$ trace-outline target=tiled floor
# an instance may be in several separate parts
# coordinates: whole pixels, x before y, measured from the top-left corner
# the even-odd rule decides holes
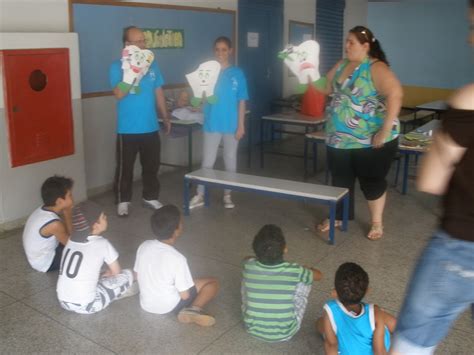
[[[420,251],[436,225],[437,199],[416,192],[411,183],[409,194],[403,197],[395,188],[390,188],[385,218],[385,235],[382,241],[372,242],[364,238],[368,227],[368,207],[359,193],[356,199],[356,220],[349,225],[349,233],[336,233],[336,246],[330,246],[314,233],[314,222],[323,218],[327,212],[324,207],[244,193],[234,193],[235,210],[224,210],[221,200],[221,191],[213,191],[211,208],[193,211],[190,217],[185,217],[185,230],[176,247],[187,257],[194,276],[217,276],[221,283],[221,291],[216,300],[208,306],[208,311],[216,317],[217,325],[207,329],[192,325],[181,325],[173,316],[158,316],[141,311],[138,297],[128,298],[114,303],[103,312],[88,316],[69,313],[61,309],[56,298],[55,285],[57,274],[41,274],[32,270],[25,259],[21,243],[21,231],[0,235],[0,353],[158,353],[192,354],[197,353],[219,354],[224,353],[322,353],[322,342],[314,329],[314,320],[321,315],[323,305],[330,293],[336,268],[345,261],[359,262],[369,273],[371,291],[365,300],[378,304],[392,313],[397,314],[412,267]],[[245,333],[240,319],[240,260],[251,253],[251,242],[258,229],[265,223],[276,223],[284,229],[289,249],[287,259],[319,268],[325,275],[324,279],[314,285],[301,330],[290,342],[271,344],[254,339]],[[101,204],[109,217],[109,229],[106,235],[118,250],[122,267],[133,267],[136,249],[141,242],[152,237],[149,225],[150,210],[144,209],[139,202],[141,185],[137,183],[134,187],[135,194],[131,214],[126,220],[115,217],[112,193],[96,196],[92,199]],[[242,172],[302,181],[302,159],[267,156],[265,170],[260,170],[255,156],[252,169],[245,168],[246,156],[242,155]],[[472,354],[474,347],[473,325],[469,313],[464,313],[438,350],[438,354]],[[161,202],[182,205],[182,171],[161,175]],[[309,182],[323,182],[323,172]]]

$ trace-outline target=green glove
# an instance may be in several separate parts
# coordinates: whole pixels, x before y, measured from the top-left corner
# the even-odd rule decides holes
[[[296,93],[300,94],[304,94],[306,91],[308,87],[308,85],[306,84],[298,84],[296,88]]]
[[[201,99],[197,97],[193,97],[191,100],[191,105],[194,107],[199,107],[201,103]]]
[[[322,76],[321,78],[317,80],[312,83],[314,87],[321,90],[325,90],[327,85],[327,78],[326,76]]]
[[[209,104],[213,104],[217,103],[218,99],[216,95],[211,95],[213,96],[207,97],[207,101]]]

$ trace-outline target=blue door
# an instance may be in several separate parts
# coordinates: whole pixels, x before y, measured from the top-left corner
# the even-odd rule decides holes
[[[239,33],[238,54],[238,64],[246,74],[250,98],[249,105],[252,117],[257,119],[270,112],[272,100],[281,97],[282,87],[282,61],[277,58],[278,52],[283,49],[283,0],[239,0],[238,9],[238,29]],[[253,143],[257,142],[260,136],[258,132],[260,124],[254,124],[252,134]],[[248,33],[255,39],[254,34],[258,34],[258,44],[248,42]]]

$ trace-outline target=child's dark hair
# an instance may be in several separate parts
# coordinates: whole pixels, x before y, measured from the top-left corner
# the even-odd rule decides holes
[[[274,265],[282,262],[284,251],[286,244],[281,228],[272,224],[267,224],[261,228],[255,237],[252,246],[258,261],[266,265]]]
[[[229,47],[227,48],[232,48],[232,42],[228,37],[224,36],[219,36],[214,42],[214,48],[217,44],[218,43],[222,42],[224,43]]]
[[[178,208],[174,205],[166,205],[155,211],[151,218],[151,227],[154,234],[158,240],[165,240],[170,239],[175,231],[179,226],[181,214]]]
[[[58,198],[62,198],[64,199],[68,191],[72,189],[73,185],[73,180],[69,178],[64,177],[55,175],[46,179],[42,185],[41,190],[41,194],[44,205],[48,207],[51,207],[55,205]]]
[[[339,300],[345,305],[351,305],[360,303],[367,291],[369,282],[369,278],[367,272],[362,267],[355,263],[348,262],[339,266],[335,276],[335,286]]]

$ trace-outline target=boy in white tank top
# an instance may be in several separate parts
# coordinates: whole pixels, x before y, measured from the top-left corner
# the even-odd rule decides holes
[[[54,176],[45,180],[41,188],[41,195],[44,204],[36,209],[29,217],[26,223],[23,233],[23,245],[27,259],[32,268],[38,271],[43,272],[58,270],[63,248],[68,241],[71,230],[71,212],[73,204],[72,191],[73,183],[72,179],[60,176]]]
[[[74,208],[72,220],[73,226],[73,232],[70,239],[64,249],[60,267],[57,289],[58,300],[64,309],[83,314],[92,314],[104,309],[115,300],[134,295],[138,292],[137,283],[133,284],[134,278],[133,272],[129,269],[122,270],[118,261],[119,254],[109,241],[100,235],[107,230],[107,218],[99,206],[91,202],[84,202]],[[105,261],[107,265],[107,271],[101,275],[101,269]]]

